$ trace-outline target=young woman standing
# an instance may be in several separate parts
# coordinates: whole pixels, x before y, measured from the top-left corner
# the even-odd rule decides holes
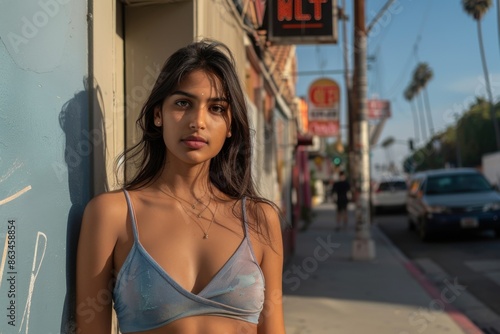
[[[142,140],[124,155],[125,164],[138,166],[138,171],[122,190],[99,195],[90,202],[85,210],[78,247],[77,264],[77,326],[81,333],[110,333],[112,303],[116,311],[121,333],[276,334],[284,333],[282,302],[282,272],[283,258],[280,219],[275,205],[257,195],[252,178],[250,132],[243,92],[236,73],[232,56],[228,48],[217,42],[200,41],[180,49],[168,59],[138,119]]]

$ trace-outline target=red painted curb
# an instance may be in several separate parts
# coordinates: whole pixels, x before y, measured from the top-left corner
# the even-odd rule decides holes
[[[444,306],[444,310],[466,334],[483,334],[484,332],[477,327],[467,316],[460,311],[455,308],[452,304],[448,303],[442,303]],[[442,301],[442,296],[440,292],[433,283],[429,281],[425,275],[411,262],[407,260],[402,260],[405,267],[408,271],[419,283],[427,292],[432,298],[438,300]]]

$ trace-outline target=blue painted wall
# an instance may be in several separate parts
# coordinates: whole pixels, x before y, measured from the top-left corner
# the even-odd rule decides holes
[[[78,0],[0,0],[0,257],[0,333],[72,333],[70,318],[74,295],[74,262],[78,233],[83,209],[90,196],[90,159],[92,151],[90,143],[88,96],[85,84],[88,73],[87,2]]]

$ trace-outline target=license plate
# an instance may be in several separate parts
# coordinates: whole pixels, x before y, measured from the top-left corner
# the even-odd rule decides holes
[[[478,226],[478,222],[477,218],[471,217],[466,217],[461,219],[461,227],[464,228],[474,228]]]

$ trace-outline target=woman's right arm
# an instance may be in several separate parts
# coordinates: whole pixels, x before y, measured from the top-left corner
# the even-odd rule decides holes
[[[117,226],[119,226],[117,219],[121,215],[117,201],[117,194],[108,193],[98,196],[89,202],[84,213],[80,232],[77,255],[76,290],[76,309],[77,333],[82,334],[111,334],[111,322],[113,277],[113,253],[118,234]]]

